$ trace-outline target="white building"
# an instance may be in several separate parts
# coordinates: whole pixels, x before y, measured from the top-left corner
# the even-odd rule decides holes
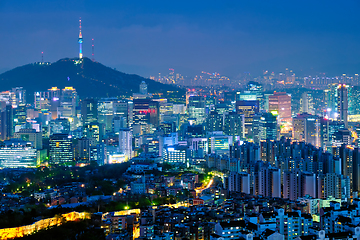
[[[126,156],[126,160],[130,159],[133,157],[132,150],[132,133],[130,129],[120,129],[119,134],[119,152],[123,153]]]
[[[173,146],[166,146],[163,150],[162,156],[163,158],[163,162],[164,162],[172,164],[186,164],[190,161],[188,161],[188,156],[187,152],[188,150],[186,146],[182,146],[177,145]]]
[[[0,148],[0,167],[5,168],[10,168],[31,167],[37,167],[39,164],[37,160],[37,151],[36,149],[32,147],[30,143],[19,140],[20,141],[7,141],[5,142],[5,146]]]

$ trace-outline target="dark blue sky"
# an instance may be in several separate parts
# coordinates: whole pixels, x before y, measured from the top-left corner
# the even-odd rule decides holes
[[[263,70],[282,71],[287,67],[293,69],[299,75],[311,72],[350,73],[360,72],[360,34],[359,1],[352,0],[342,1],[255,1],[122,1],[103,1],[75,0],[50,1],[46,0],[18,1],[5,0],[0,2],[0,71],[33,62],[41,60],[41,52],[44,51],[44,60],[53,62],[61,58],[78,56],[77,36],[78,32],[78,18],[82,17],[84,42],[83,47],[84,55],[91,58],[91,38],[95,38],[95,57],[97,61],[127,73],[135,73],[145,76],[159,72],[165,72],[170,67],[189,75],[204,71],[216,71],[229,76],[235,76],[244,72],[256,73]]]

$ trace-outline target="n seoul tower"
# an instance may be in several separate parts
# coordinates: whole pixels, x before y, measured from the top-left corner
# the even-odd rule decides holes
[[[81,30],[81,19],[80,17],[79,24],[79,36],[78,40],[79,46],[79,59],[82,59],[83,56],[82,51],[82,46],[83,40]]]

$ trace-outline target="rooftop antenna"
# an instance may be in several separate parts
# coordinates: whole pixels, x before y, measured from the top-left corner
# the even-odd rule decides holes
[[[92,39],[92,61],[95,62],[94,53],[94,39]]]

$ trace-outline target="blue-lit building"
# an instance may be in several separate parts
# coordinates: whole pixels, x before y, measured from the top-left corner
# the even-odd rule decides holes
[[[252,129],[253,119],[254,115],[258,113],[259,111],[259,101],[257,100],[239,100],[237,101],[236,102],[236,113],[239,114],[244,115],[245,125],[245,138],[252,137]]]
[[[172,164],[179,164],[184,165],[188,163],[189,163],[188,148],[185,146],[176,145],[174,146],[165,146],[163,149],[162,158],[163,156],[163,162],[169,163]]]
[[[259,140],[276,140],[278,135],[277,122],[277,117],[275,116],[271,113],[262,113],[259,120]]]
[[[67,165],[71,164],[74,160],[73,146],[72,141],[72,137],[67,134],[54,134],[50,136],[49,145],[49,155],[50,163],[55,164],[63,165]]]
[[[40,164],[37,159],[37,150],[32,146],[31,142],[23,141],[19,139],[14,139],[4,142],[6,145],[0,148],[0,168],[9,168],[32,167],[36,167]]]

